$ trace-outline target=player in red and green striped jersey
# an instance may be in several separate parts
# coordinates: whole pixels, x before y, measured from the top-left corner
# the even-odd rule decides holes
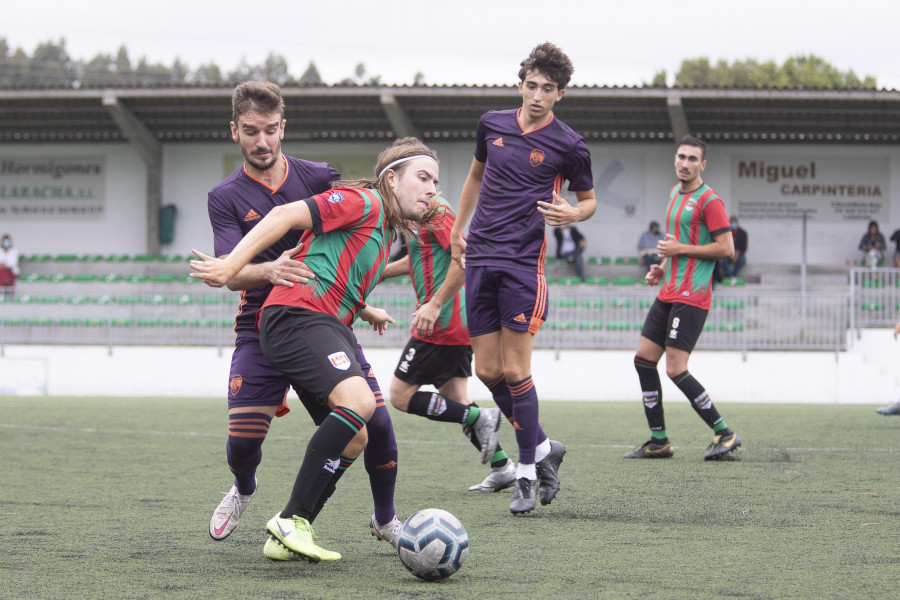
[[[298,558],[314,562],[340,559],[340,555],[315,545],[310,524],[321,498],[342,467],[341,452],[353,438],[362,432],[377,403],[356,357],[357,342],[349,325],[364,312],[369,311],[368,322],[373,322],[365,298],[380,278],[388,259],[391,237],[395,235],[412,236],[410,221],[427,228],[441,215],[430,203],[436,193],[439,169],[435,153],[416,139],[404,144],[388,148],[377,157],[376,178],[339,183],[338,187],[311,198],[274,207],[240,242],[224,260],[193,251],[201,261],[192,261],[193,276],[215,287],[227,284],[260,251],[281,239],[291,229],[303,230],[301,251],[294,255],[315,273],[315,278],[294,286],[273,288],[257,320],[263,356],[295,387],[311,394],[331,410],[310,440],[290,498],[284,509],[267,523],[268,536]],[[383,316],[375,326],[381,330],[391,319],[382,310]]]
[[[704,388],[688,370],[689,357],[702,331],[711,303],[712,278],[716,260],[733,258],[734,248],[729,219],[722,200],[700,177],[706,166],[706,143],[694,137],[686,135],[677,146],[674,164],[679,183],[671,188],[666,217],[667,236],[656,245],[662,263],[652,266],[644,279],[649,286],[662,282],[662,287],[646,318],[634,362],[642,388],[645,413],[651,432],[651,439],[624,457],[629,458],[668,458],[674,455],[674,448],[668,438],[664,419],[661,384],[656,365],[665,352],[666,373],[690,401],[692,407],[714,432],[714,438],[704,458],[708,460],[722,459],[742,445],[740,438],[728,428]]]
[[[461,424],[466,435],[481,453],[483,463],[490,462],[491,471],[483,482],[468,489],[477,492],[495,492],[512,486],[515,481],[516,467],[498,443],[498,432],[501,421],[500,409],[478,407],[468,398],[467,385],[472,373],[472,350],[467,329],[463,270],[451,257],[450,232],[455,222],[455,213],[447,201],[437,197],[433,202],[445,212],[439,226],[431,230],[420,230],[418,239],[410,239],[406,256],[388,265],[384,274],[385,279],[409,273],[416,289],[417,303],[411,326],[411,336],[396,367],[390,390],[390,403],[398,410],[437,421]],[[422,385],[433,385],[438,392],[419,391]]]

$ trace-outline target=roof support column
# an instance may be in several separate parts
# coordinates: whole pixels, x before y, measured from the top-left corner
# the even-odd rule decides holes
[[[671,128],[676,142],[680,140],[690,132],[688,121],[683,107],[681,94],[676,90],[669,90],[667,94],[667,107],[669,115]]]
[[[381,91],[380,98],[381,105],[390,123],[396,139],[412,136],[422,139],[421,133],[415,127],[405,110],[399,105],[394,94],[385,89]]]
[[[141,156],[147,167],[146,196],[146,216],[147,220],[146,241],[146,252],[152,254],[159,254],[161,249],[160,240],[160,216],[162,188],[162,146],[155,136],[119,99],[112,90],[103,94],[102,103],[131,146]]]

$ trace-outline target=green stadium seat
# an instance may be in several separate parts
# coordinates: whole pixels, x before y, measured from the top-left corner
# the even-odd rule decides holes
[[[706,331],[713,331],[717,328],[716,327],[715,323],[708,321],[704,323],[703,330]]]
[[[88,304],[92,302],[89,296],[83,295],[77,295],[73,296],[68,296],[65,301],[69,304],[75,305]]]
[[[143,304],[152,305],[163,305],[168,304],[168,297],[162,294],[156,294],[154,295],[145,297],[142,301]]]
[[[719,327],[720,331],[743,331],[744,327],[743,323],[739,322],[722,322]]]
[[[634,302],[630,299],[614,299],[610,301],[610,308],[631,308]]]
[[[140,296],[132,295],[130,296],[120,296],[115,299],[116,303],[123,305],[136,305],[141,303],[142,301]]]
[[[132,274],[125,277],[124,280],[130,283],[143,283],[149,281],[150,277],[144,274]]]
[[[885,288],[885,281],[882,279],[877,279],[869,277],[861,279],[861,287],[866,288]]]
[[[105,257],[106,262],[113,262],[118,263],[127,262],[131,260],[130,255],[124,254],[112,254]]]
[[[412,299],[408,297],[396,297],[391,300],[391,306],[410,306],[412,303]]]
[[[546,264],[549,266],[555,265],[557,262],[557,260],[555,256],[547,256],[546,259]]]
[[[59,254],[54,257],[54,262],[64,262],[69,263],[78,261],[78,256],[74,254]]]
[[[557,279],[556,283],[560,285],[564,285],[568,286],[575,285],[582,283],[581,277],[573,276],[567,276],[565,277],[561,277]]]
[[[80,262],[87,263],[94,263],[101,262],[105,260],[104,256],[100,254],[85,254],[87,255],[82,255],[79,259]]]
[[[638,258],[633,256],[628,257],[616,257],[615,261],[615,265],[620,266],[635,266],[639,264]]]
[[[151,277],[151,281],[154,283],[171,283],[175,281],[175,276],[170,274],[156,274]]]
[[[654,301],[648,298],[643,298],[639,300],[638,304],[639,308],[649,308],[652,304],[653,302]]]
[[[612,262],[612,261],[611,257],[599,257],[599,264],[605,266],[609,266]]]
[[[153,317],[144,317],[137,320],[137,325],[140,327],[157,327],[161,325],[161,319]]]
[[[188,326],[189,321],[185,318],[170,318],[163,319],[162,326],[167,327],[175,327],[179,328]]]
[[[587,299],[582,301],[582,306],[586,308],[603,308],[605,305],[605,300],[600,298],[595,299],[591,298],[592,299]]]
[[[115,302],[115,299],[111,295],[105,294],[98,296],[94,297],[90,300],[94,303],[102,305],[111,304]]]
[[[235,325],[235,320],[232,318],[223,318],[220,322],[221,326],[229,328],[233,328]]]
[[[30,273],[19,278],[20,281],[29,283],[45,281],[45,276],[37,273]]]
[[[598,263],[598,257],[594,256],[590,256],[592,257],[588,257],[587,262],[588,265],[597,265]]]
[[[590,285],[596,285],[600,286],[601,285],[605,286],[609,284],[609,278],[604,276],[603,277],[593,276],[585,278],[584,283]]]
[[[58,295],[49,295],[45,296],[41,296],[38,301],[42,304],[58,304],[62,302],[62,297]]]
[[[53,275],[46,278],[46,282],[47,281],[55,283],[59,283],[66,282],[71,280],[71,276],[67,274],[58,273]]]
[[[217,296],[200,296],[198,299],[199,304],[203,305],[212,306],[221,304],[222,300],[221,296],[215,295]]]
[[[106,326],[109,324],[109,320],[105,318],[97,317],[91,317],[93,318],[88,318],[84,320],[84,324],[91,327],[97,327]]]
[[[99,281],[106,283],[110,283],[122,281],[124,280],[123,276],[116,274],[108,274],[99,278]]]
[[[633,286],[637,284],[637,278],[633,277],[618,276],[613,278],[612,282],[614,286]]]
[[[92,274],[77,274],[73,275],[71,281],[78,283],[86,283],[93,282],[97,280],[97,276]]]
[[[194,304],[194,298],[189,294],[182,294],[174,299],[173,303],[184,306]]]
[[[156,262],[157,258],[155,254],[139,254],[132,257],[130,261],[137,263],[149,263]]]

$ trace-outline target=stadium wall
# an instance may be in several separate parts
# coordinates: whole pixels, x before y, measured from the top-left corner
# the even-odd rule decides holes
[[[5,346],[0,361],[0,395],[43,396],[221,397],[225,402],[231,350],[208,347],[139,347],[55,346]],[[867,329],[854,338],[848,352],[751,352],[744,358],[740,352],[699,351],[691,358],[691,370],[709,391],[715,402],[856,404],[882,404],[895,400],[900,392],[900,375],[895,367],[900,348],[888,329]],[[612,401],[641,400],[631,351],[567,351],[537,350],[533,358],[533,374],[541,400]],[[387,393],[401,348],[381,348],[366,351],[383,389]],[[665,375],[663,362],[660,366],[664,398],[681,402],[685,398]],[[469,385],[470,396],[478,402],[490,400],[485,387],[473,378]]]
[[[782,184],[812,182],[809,170],[816,162],[815,176],[848,185],[843,197],[823,196],[817,199],[824,215],[837,201],[854,205],[841,217],[820,218],[809,223],[808,261],[813,265],[842,265],[862,257],[856,246],[874,214],[887,236],[900,225],[900,148],[886,145],[737,144],[713,144],[704,179],[723,196],[728,210],[740,214],[739,205],[747,209],[774,200]],[[2,229],[12,234],[20,253],[110,253],[139,254],[147,251],[146,166],[129,145],[94,143],[24,144],[0,144],[0,161],[99,157],[105,166],[102,188],[104,211],[100,214],[70,217],[0,214]],[[674,181],[670,144],[590,142],[599,210],[591,220],[579,225],[587,237],[590,256],[633,256],[638,238],[650,220],[662,220],[667,193]],[[186,254],[194,247],[210,250],[212,237],[206,210],[207,191],[242,162],[237,146],[232,143],[167,143],[163,145],[162,204],[178,207],[173,241],[162,248],[167,254]],[[782,218],[770,213],[771,218],[742,218],[750,237],[749,261],[758,264],[799,264],[801,226],[795,215]],[[285,153],[335,164],[345,176],[369,175],[376,155],[387,141],[325,142],[284,144]],[[456,202],[472,160],[473,141],[431,141],[442,161],[441,184],[445,197]],[[8,203],[9,188],[28,180],[0,178],[0,211]],[[796,195],[799,208],[810,199]],[[779,180],[769,183],[770,174]]]

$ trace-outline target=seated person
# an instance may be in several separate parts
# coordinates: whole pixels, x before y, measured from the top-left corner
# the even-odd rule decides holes
[[[584,271],[582,254],[586,246],[586,241],[583,235],[573,225],[565,225],[554,230],[554,234],[557,242],[557,250],[556,255],[558,259],[565,259],[569,264],[573,264],[575,268],[576,274],[580,279],[584,280]]]
[[[661,260],[657,252],[657,243],[665,237],[660,231],[659,223],[655,221],[651,221],[649,225],[649,229],[640,236],[638,243],[638,255],[640,263],[645,267],[646,272],[650,272],[650,267],[655,264],[660,264]]]
[[[896,243],[896,247],[893,259],[894,265],[896,268],[900,268],[900,229],[897,229],[891,236],[890,240]]]
[[[0,240],[0,294],[10,296],[14,293],[16,279],[20,273],[19,266],[19,258],[17,250],[14,248],[11,236],[8,234],[4,234]]]
[[[746,231],[739,226],[739,221],[737,216],[731,216],[730,220],[734,244],[735,255],[732,260],[723,259],[721,262],[723,273],[725,277],[738,277],[738,273],[746,263],[746,254],[748,246],[748,235]]]
[[[863,266],[872,268],[881,265],[883,260],[883,253],[886,247],[884,236],[880,232],[877,221],[872,220],[869,224],[867,233],[862,238],[859,244],[859,248],[863,253]]]

